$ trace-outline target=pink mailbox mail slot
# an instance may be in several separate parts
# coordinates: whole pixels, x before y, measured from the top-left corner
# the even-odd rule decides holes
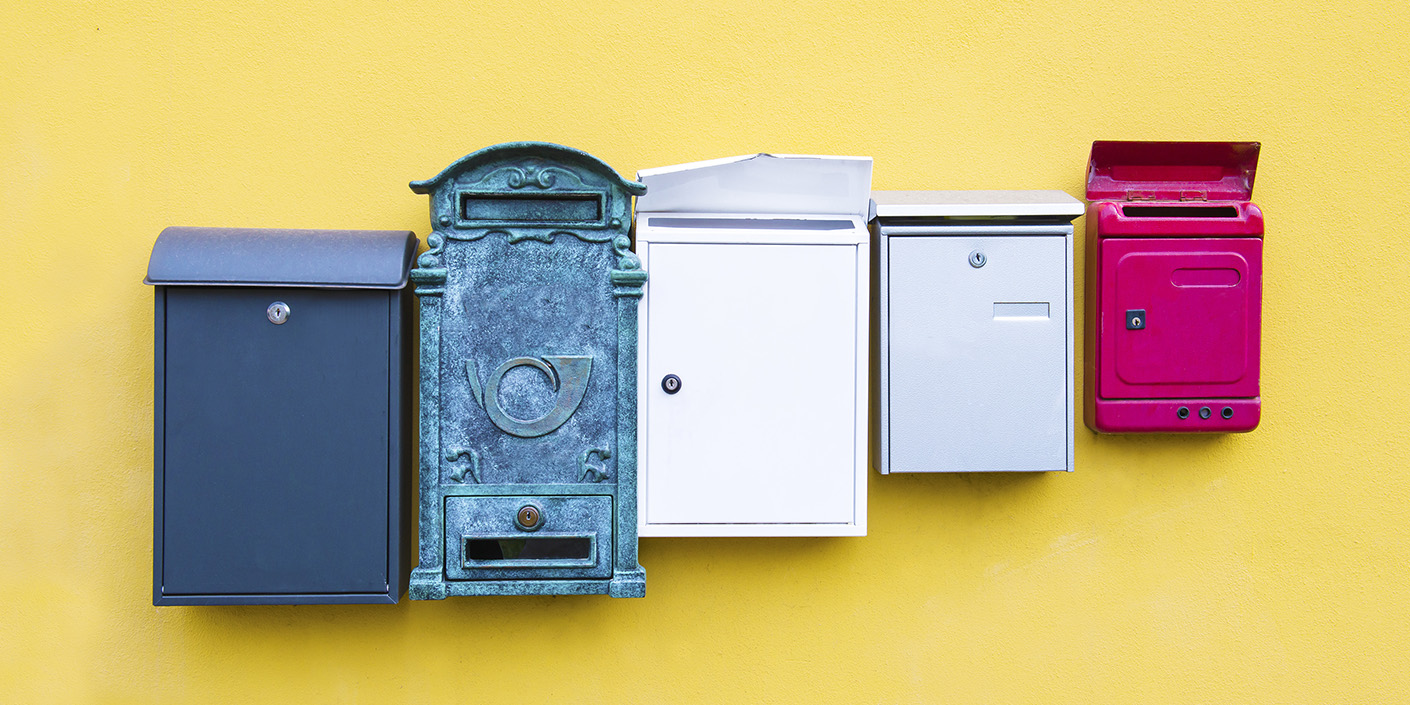
[[[1189,142],[1122,142],[1094,141],[1088,169],[1086,261],[1086,365],[1085,422],[1100,433],[1243,432],[1256,428],[1260,417],[1259,378],[1263,217],[1260,208],[1249,201],[1257,163],[1259,143]]]

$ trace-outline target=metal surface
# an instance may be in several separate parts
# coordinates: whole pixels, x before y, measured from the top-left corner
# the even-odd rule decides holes
[[[396,602],[407,581],[410,460],[410,293],[405,290],[187,285],[158,285],[156,292],[154,605]],[[366,265],[372,271],[403,262],[399,248],[372,248],[364,254],[393,261]]]
[[[1043,235],[1031,237],[888,237],[886,312],[888,351],[884,378],[885,402],[878,412],[886,415],[888,455],[884,467],[890,472],[1001,471],[1067,471],[1071,420],[1067,380],[1071,345],[1067,296],[1067,238]],[[985,267],[977,268],[964,260],[977,244],[990,253]]]
[[[619,597],[644,596],[644,573],[637,561],[636,506],[636,390],[637,304],[647,277],[629,246],[630,200],[645,190],[584,152],[546,143],[510,143],[487,148],[463,157],[434,178],[412,183],[412,190],[430,195],[433,231],[411,277],[421,300],[421,378],[420,561],[411,578],[412,599],[439,599],[452,595],[525,594],[609,594]]]

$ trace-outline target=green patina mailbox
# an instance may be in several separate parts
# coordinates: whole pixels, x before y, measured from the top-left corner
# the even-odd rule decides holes
[[[433,230],[411,276],[420,302],[420,485],[419,566],[413,571],[409,593],[413,599],[441,599],[449,595],[584,594],[642,597],[645,590],[644,572],[637,560],[636,480],[637,308],[647,276],[629,247],[631,197],[645,192],[644,185],[623,179],[605,163],[581,151],[548,143],[520,142],[487,147],[458,160],[432,179],[410,183],[413,191],[430,195]]]

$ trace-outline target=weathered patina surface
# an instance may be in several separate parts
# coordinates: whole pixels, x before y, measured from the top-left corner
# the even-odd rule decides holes
[[[523,594],[610,594],[619,598],[644,596],[644,573],[637,560],[636,499],[636,421],[637,307],[647,277],[630,246],[631,197],[646,190],[585,152],[547,143],[523,142],[491,146],[462,158],[431,179],[411,183],[413,191],[431,195],[432,235],[411,276],[421,303],[420,563],[411,576],[410,597],[437,600],[450,595]]]

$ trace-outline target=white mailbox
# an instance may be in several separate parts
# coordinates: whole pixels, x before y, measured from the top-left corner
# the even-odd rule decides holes
[[[1083,203],[1060,191],[874,191],[879,279],[877,422],[874,462],[880,472],[1069,471],[1073,470],[1074,410],[1074,343],[1071,310],[1073,273],[1073,219],[1083,213]]]
[[[860,536],[866,534],[866,486],[869,256],[867,218],[872,160],[865,157],[827,157],[760,154],[639,171],[648,191],[637,200],[636,249],[651,277],[640,310],[639,427],[641,456],[638,530],[641,536]]]

